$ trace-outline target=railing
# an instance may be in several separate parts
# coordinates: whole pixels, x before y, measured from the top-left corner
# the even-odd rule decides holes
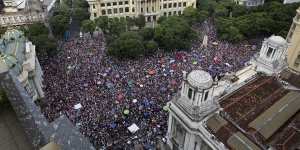
[[[35,22],[43,21],[45,18],[45,17],[44,13],[36,13],[32,14],[19,14],[5,15],[5,14],[0,16],[0,26],[6,27],[7,26],[15,26],[27,24],[31,24]]]

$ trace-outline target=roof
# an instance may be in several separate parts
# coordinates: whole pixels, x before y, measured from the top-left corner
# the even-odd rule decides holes
[[[283,37],[279,36],[272,35],[272,36],[268,38],[268,41],[272,42],[272,43],[280,45],[284,45],[288,43],[287,42]]]
[[[300,137],[300,92],[286,89],[276,77],[260,75],[257,75],[256,77],[240,88],[219,100],[220,107],[224,109],[217,113],[207,120],[206,124],[208,129],[217,139],[223,143],[230,149],[250,149],[263,149],[271,146],[280,149],[291,149],[300,146],[300,141],[295,142],[295,138]]]
[[[211,75],[209,73],[202,70],[194,70],[192,71],[188,74],[187,79],[189,83],[190,84],[194,87],[196,87],[202,89],[206,89],[212,86],[213,82]]]
[[[297,87],[295,88],[300,88],[300,74],[298,74],[294,73],[287,69],[286,69],[280,73],[280,75],[281,79],[287,82],[293,86]]]

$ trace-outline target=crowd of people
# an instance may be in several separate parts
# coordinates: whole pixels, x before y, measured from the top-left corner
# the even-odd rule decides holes
[[[201,46],[202,41],[195,41],[195,43],[189,51],[180,51],[168,53],[164,53],[159,50],[155,55],[134,60],[118,60],[107,55],[104,36],[100,35],[92,38],[79,38],[70,40],[63,45],[63,51],[56,57],[41,60],[44,76],[46,103],[42,110],[46,117],[51,121],[64,113],[97,148],[130,149],[136,145],[140,145],[146,149],[154,149],[157,140],[164,138],[167,132],[168,110],[164,107],[167,102],[171,100],[173,95],[179,90],[182,79],[182,71],[190,71],[196,69],[202,69],[207,71],[213,76],[236,70],[242,67],[256,51],[253,43],[245,42],[237,44],[232,44],[222,41],[216,40],[216,32],[209,21],[203,25],[194,26],[194,29],[207,34],[208,38],[208,45],[206,49]],[[139,128],[138,132],[132,133],[127,128],[135,123]],[[82,107],[78,109],[74,109],[75,104],[80,104]]]

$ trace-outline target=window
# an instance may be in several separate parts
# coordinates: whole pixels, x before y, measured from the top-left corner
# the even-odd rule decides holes
[[[267,53],[267,57],[270,57],[273,52],[274,49],[271,47],[269,47]]]
[[[107,6],[111,6],[111,3],[107,3]]]
[[[97,16],[97,14],[95,12],[94,15],[95,19]]]
[[[172,8],[172,3],[169,3],[168,6],[168,8]]]
[[[154,12],[155,11],[153,6],[152,8],[152,12]]]
[[[116,8],[113,9],[114,14],[117,14],[118,13],[118,9]]]
[[[135,12],[135,8],[133,6],[132,11],[133,12]]]
[[[102,15],[106,15],[106,11],[104,10],[102,10]]]
[[[156,21],[156,16],[153,16],[153,20]]]
[[[112,14],[112,10],[110,9],[108,9],[108,14]]]
[[[132,1],[132,4],[134,4],[134,1]]]
[[[147,13],[149,12],[148,6],[146,9]]]
[[[179,2],[178,5],[178,7],[181,7],[181,2]]]
[[[178,11],[178,15],[181,15],[181,11]]]
[[[119,8],[119,13],[123,13],[123,8]]]
[[[160,5],[160,9],[161,11],[161,7]]]
[[[207,91],[206,90],[204,97],[204,101],[206,101],[208,97],[209,92]]]
[[[186,134],[186,130],[175,120],[174,121],[174,127],[172,133],[173,131],[173,136],[174,140],[179,146],[183,146],[185,139]]]
[[[113,2],[113,6],[116,6],[117,4],[117,2]]]
[[[186,2],[183,2],[183,7],[186,7]]]
[[[165,4],[164,3],[163,8],[167,8],[167,4]]]
[[[173,3],[173,7],[177,7],[177,3]]]
[[[128,1],[123,2],[125,3],[126,6],[128,3]]]
[[[101,7],[105,7],[105,3],[101,3]]]
[[[95,4],[91,5],[93,6],[93,9],[95,9]]]
[[[125,7],[125,12],[129,12],[129,7]]]
[[[170,16],[173,14],[170,12],[167,14]]]
[[[173,15],[176,15],[176,11],[175,12],[174,10]]]
[[[167,14],[168,13],[164,12],[164,16],[167,16]]]
[[[120,0],[119,5],[123,5],[123,2],[121,1]]]
[[[188,98],[191,99],[192,99],[193,93],[193,89],[189,88],[188,91]],[[172,12],[169,12],[169,16],[170,14]]]
[[[143,8],[141,8],[141,12],[143,12]]]

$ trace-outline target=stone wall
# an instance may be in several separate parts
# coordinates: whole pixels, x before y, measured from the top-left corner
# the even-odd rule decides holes
[[[0,85],[6,93],[11,105],[16,113],[18,118],[22,125],[30,141],[33,145],[36,150],[50,142],[50,138],[59,145],[63,148],[61,149],[86,150],[93,150],[95,149],[86,138],[82,136],[66,117],[63,116],[55,120],[53,123],[49,124],[49,123],[41,112],[39,107],[37,107],[33,101],[28,95],[25,90],[13,74],[13,73],[6,69],[1,68],[1,61],[0,64]]]

